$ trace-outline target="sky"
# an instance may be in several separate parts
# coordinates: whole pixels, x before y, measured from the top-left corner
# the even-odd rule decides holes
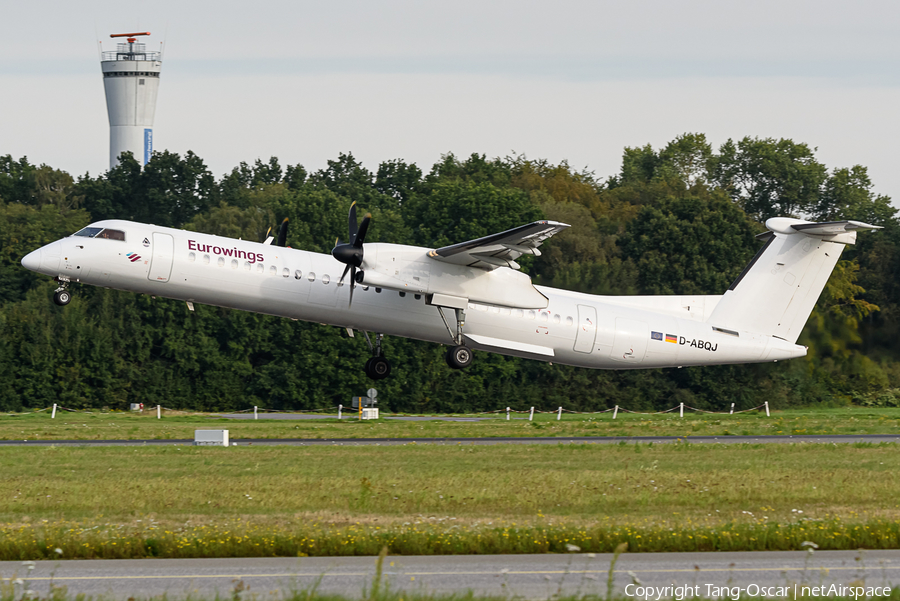
[[[192,149],[218,177],[240,163],[277,156],[283,165],[301,163],[309,170],[320,169],[342,152],[350,152],[374,172],[379,162],[399,158],[428,170],[444,154],[502,156],[522,154],[591,170],[601,179],[619,173],[623,148],[650,144],[657,149],[685,132],[705,133],[714,146],[745,136],[787,138],[810,145],[829,168],[867,165],[876,192],[900,201],[900,172],[894,166],[900,123],[900,3],[895,1],[769,0],[725,2],[721,0],[533,1],[259,0],[252,2],[193,0],[116,3],[80,0],[6,3],[0,23],[0,152],[73,173],[99,175],[108,168],[108,124],[97,45],[114,50],[110,32],[149,31],[148,50],[165,46],[154,130],[154,149],[183,153]]]

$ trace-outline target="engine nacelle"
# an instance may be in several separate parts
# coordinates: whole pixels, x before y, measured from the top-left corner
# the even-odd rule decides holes
[[[382,243],[367,243],[364,247],[364,256],[361,268],[363,273],[361,284],[417,294],[436,294],[464,298],[474,302],[511,308],[532,309],[542,309],[547,307],[548,299],[535,288],[529,276],[518,271],[504,267],[488,270],[443,262],[427,257],[428,248]]]

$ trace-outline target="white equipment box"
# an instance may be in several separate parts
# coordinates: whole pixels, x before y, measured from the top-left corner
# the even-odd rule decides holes
[[[379,419],[379,408],[367,408],[363,407],[362,412],[361,419],[366,420],[375,419]]]
[[[195,430],[195,434],[194,445],[205,446],[229,446],[229,430]]]

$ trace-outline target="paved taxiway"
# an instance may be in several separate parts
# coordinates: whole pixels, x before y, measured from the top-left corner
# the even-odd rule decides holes
[[[51,580],[55,585],[68,587],[69,594],[106,595],[120,599],[165,595],[176,597],[220,594],[227,597],[241,583],[256,595],[318,587],[319,592],[337,593],[356,598],[371,584],[375,571],[375,557],[334,558],[298,558],[97,560],[41,561],[29,575],[20,562],[0,562],[0,578],[24,577],[34,591],[47,596]],[[643,586],[700,586],[699,596],[716,597],[708,587],[742,587],[744,595],[757,596],[751,587],[778,587],[840,585],[889,586],[900,582],[900,550],[882,551],[818,551],[811,555],[803,551],[622,554],[616,566],[614,587],[620,594],[637,579]],[[476,593],[546,599],[557,593],[606,595],[611,554],[448,556],[387,557],[383,566],[384,580],[392,590],[424,591],[434,593],[459,593],[470,589]]]
[[[321,439],[265,439],[231,438],[232,445],[241,446],[250,445],[331,446],[391,446],[411,444],[457,445],[461,444],[484,445],[509,444],[608,444],[627,443],[656,444],[673,443],[716,444],[815,443],[819,444],[880,443],[900,443],[900,434],[861,434],[857,435],[784,435],[736,436],[693,436],[687,437],[665,436],[555,437],[499,437],[479,438],[475,437],[443,438],[343,438]],[[193,439],[136,439],[132,440],[1,440],[0,446],[142,446],[193,445]]]

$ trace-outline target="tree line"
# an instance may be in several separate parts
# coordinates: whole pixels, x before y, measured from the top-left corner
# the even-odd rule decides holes
[[[205,306],[188,311],[184,303],[88,286],[79,287],[71,304],[61,309],[52,303],[53,281],[20,267],[23,254],[100,219],[119,218],[260,241],[270,227],[289,217],[288,246],[329,253],[336,237],[346,237],[346,216],[352,201],[374,216],[367,240],[435,247],[480,237],[538,219],[560,220],[573,226],[543,245],[543,256],[519,261],[536,283],[596,294],[722,294],[757,250],[765,218],[788,215],[818,220],[855,219],[885,227],[846,249],[798,343],[810,346],[807,358],[774,364],[615,372],[582,369],[481,353],[467,371],[447,370],[439,345],[389,337],[384,344],[394,367],[393,377],[379,383],[380,405],[389,410],[450,412],[498,409],[506,406],[594,410],[618,405],[635,409],[666,409],[680,402],[700,409],[748,408],[766,401],[775,407],[849,404],[900,406],[900,223],[888,197],[876,194],[865,167],[827,168],[807,145],[784,139],[745,138],[713,148],[702,134],[684,134],[658,150],[648,146],[624,149],[620,173],[602,179],[588,171],[521,156],[499,157],[446,155],[427,172],[401,160],[385,161],[372,172],[349,154],[342,154],[315,173],[271,159],[239,166],[217,179],[196,154],[156,153],[144,168],[126,154],[120,165],[99,176],[78,176],[0,155],[0,411],[50,406],[123,408],[132,402],[195,410],[230,410],[258,406],[280,409],[329,409],[371,386],[360,369],[369,353],[364,340],[348,338],[342,329]]]

